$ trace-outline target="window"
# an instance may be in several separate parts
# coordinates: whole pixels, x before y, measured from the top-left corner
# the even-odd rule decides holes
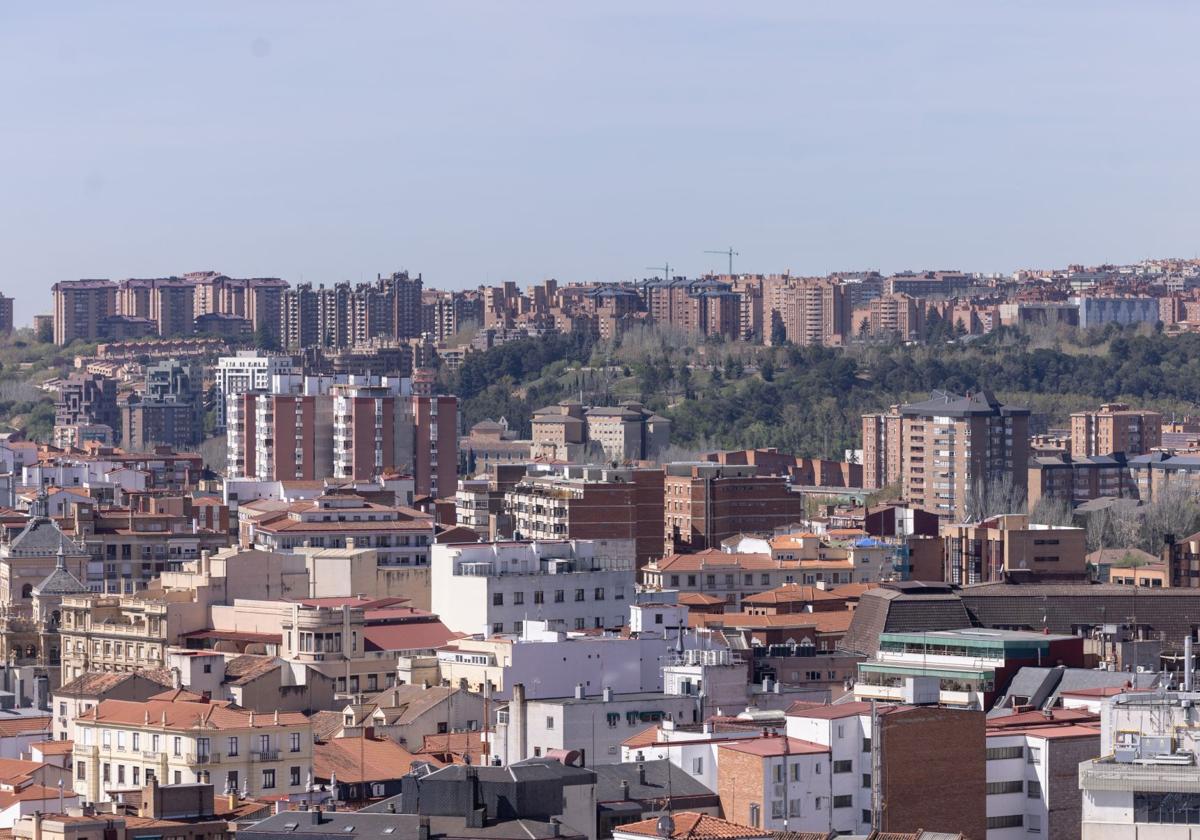
[[[782,764],[777,764],[772,766],[772,775],[774,783],[780,783],[784,781],[784,769]]]
[[[298,766],[292,766],[290,769],[290,779],[289,784],[293,787],[298,787],[301,783],[301,768]]]
[[[824,802],[824,797],[820,796],[816,796],[814,799],[814,806],[816,811],[822,811]]]
[[[102,781],[105,783],[109,783],[111,780],[111,765],[108,763],[104,763],[102,766]]]
[[[239,774],[237,770],[227,771],[226,786],[230,789],[235,791],[239,790]]]
[[[544,592],[539,590],[533,592],[533,604],[544,604]]]
[[[995,760],[1019,759],[1024,757],[1024,746],[1013,746],[1011,747],[1004,747],[990,748],[986,750],[986,760],[990,761]]]
[[[605,591],[603,587],[596,587],[594,590],[594,600],[599,601],[605,600]]]
[[[134,732],[131,737],[131,749],[135,752],[140,751],[140,733]]]
[[[236,736],[232,736],[228,738],[228,747],[227,754],[232,757],[238,756],[239,752],[239,738]]]
[[[118,750],[123,751],[126,749],[126,733],[119,729],[116,734],[116,745]]]
[[[262,789],[273,789],[275,786],[275,769],[264,769],[262,772]]]
[[[1016,815],[1011,815],[993,816],[987,817],[986,826],[987,830],[1007,828],[1022,827],[1024,822],[1023,815],[1018,814]]]
[[[494,622],[492,625],[492,631],[493,635],[500,634],[503,632],[503,622]]]
[[[553,730],[555,722],[553,716],[547,716],[545,728],[548,730]]]
[[[266,753],[270,752],[270,734],[263,734],[259,736],[259,753]]]
[[[82,761],[78,761],[76,764],[76,779],[81,780],[86,780],[86,764]]]
[[[124,764],[117,764],[117,781],[118,785],[123,785],[125,782],[125,769],[126,769]]]
[[[136,765],[132,767],[132,784],[136,786],[140,785],[140,772],[141,768]]]
[[[210,751],[210,739],[206,737],[197,738],[196,752],[198,759],[203,761],[208,759]]]
[[[585,618],[581,617],[577,617],[575,620],[575,630],[582,630],[586,629],[586,622]]]
[[[577,602],[581,602],[585,600],[585,590],[582,588],[577,588],[575,591],[575,596],[574,600]]]
[[[524,592],[514,592],[513,595],[513,605],[524,605]]]
[[[833,773],[837,774],[842,773],[848,773],[852,772],[852,761],[848,760],[838,760],[833,762]]]
[[[758,828],[761,821],[760,805],[757,803],[750,803],[749,808],[749,820],[752,827]]]
[[[865,736],[862,740],[862,753],[870,753],[872,749],[872,743],[871,738]]]
[[[111,731],[106,729],[102,730],[102,746],[106,748],[111,748]]]
[[[173,739],[173,756],[180,756],[182,753],[182,738],[176,735]]]
[[[703,756],[693,758],[692,763],[692,775],[701,775],[703,772]]]
[[[840,740],[845,737],[845,728],[844,724],[839,723],[837,726],[837,736]]]
[[[797,782],[801,781],[801,767],[799,763],[795,763],[791,765],[791,780]]]
[[[493,606],[503,606],[504,602],[504,596],[502,592],[497,592],[493,594],[493,598],[492,600]]]
[[[301,748],[301,736],[299,732],[294,732],[289,734],[289,748],[291,752],[300,752]]]
[[[1026,792],[1027,798],[1036,799],[1040,799],[1042,796],[1042,792],[1040,782],[1036,780],[1029,780],[1026,784]]]
[[[565,590],[555,590],[554,597],[554,603],[563,603],[565,600]]]
[[[1021,793],[1024,789],[1024,784],[1022,780],[1004,781],[988,782],[986,786],[986,791],[987,795],[998,795],[1014,793]]]
[[[833,797],[833,808],[837,809],[842,808],[848,808],[853,806],[853,795],[838,795]]]
[[[863,773],[861,777],[861,787],[868,789],[871,787],[872,777],[870,773]]]
[[[1034,814],[1028,814],[1026,817],[1026,828],[1029,833],[1041,833],[1041,819],[1040,815]]]
[[[775,819],[782,819],[786,816],[785,809],[785,802],[782,800],[773,800],[771,804],[772,818]]]
[[[1030,747],[1027,756],[1027,763],[1031,765],[1040,765],[1041,761],[1041,750],[1037,747]]]

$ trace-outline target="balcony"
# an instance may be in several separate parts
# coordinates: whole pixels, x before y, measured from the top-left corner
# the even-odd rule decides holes
[[[208,765],[221,763],[221,755],[217,753],[208,752],[210,753],[188,754],[188,763],[192,765]]]
[[[1119,763],[1107,757],[1080,764],[1078,772],[1078,785],[1081,790],[1144,791],[1186,793],[1200,793],[1200,769],[1193,765]]]
[[[278,761],[280,756],[280,752],[277,748],[273,750],[259,751],[252,751],[250,754],[251,760],[257,762],[269,762]]]

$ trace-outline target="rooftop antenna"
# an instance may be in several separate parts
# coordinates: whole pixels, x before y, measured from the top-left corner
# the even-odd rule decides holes
[[[731,279],[733,278],[733,258],[736,256],[740,256],[739,252],[736,252],[731,245],[727,250],[707,250],[703,253],[710,254],[724,255],[728,257],[728,272]]]

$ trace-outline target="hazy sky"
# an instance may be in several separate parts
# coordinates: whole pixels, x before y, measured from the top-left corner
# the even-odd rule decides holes
[[[93,2],[0,3],[0,290],[18,297],[18,322],[50,308],[49,285],[59,279],[166,275],[201,269],[331,283],[403,268],[423,273],[427,284],[448,288],[503,281],[629,279],[667,260],[683,274],[725,267],[724,259],[702,253],[732,245],[742,253],[734,267],[760,272],[939,267],[984,270],[1196,254],[1200,97],[1197,4],[1136,2],[759,3],[553,2]]]

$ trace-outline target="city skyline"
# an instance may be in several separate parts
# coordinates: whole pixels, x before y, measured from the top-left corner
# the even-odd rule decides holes
[[[0,67],[16,84],[10,105],[15,127],[0,143],[5,202],[0,291],[18,297],[16,320],[25,324],[38,311],[26,289],[81,277],[163,276],[183,268],[331,283],[404,268],[423,273],[430,286],[451,289],[503,282],[628,280],[669,258],[688,276],[727,267],[715,250],[734,245],[738,270],[818,275],[837,270],[950,268],[989,272],[1036,266],[1133,261],[1152,256],[1192,256],[1195,211],[1183,202],[1198,171],[1185,146],[1197,117],[1178,105],[1196,68],[1185,39],[1196,12],[1175,4],[964,10],[945,4],[829,10],[769,6],[751,11],[688,5],[686,15],[611,5],[599,10],[546,6],[518,20],[484,4],[448,14],[444,8],[357,4],[332,19],[317,5],[261,6],[232,15],[214,8],[162,11],[129,3],[118,16],[85,7],[0,11]]]

